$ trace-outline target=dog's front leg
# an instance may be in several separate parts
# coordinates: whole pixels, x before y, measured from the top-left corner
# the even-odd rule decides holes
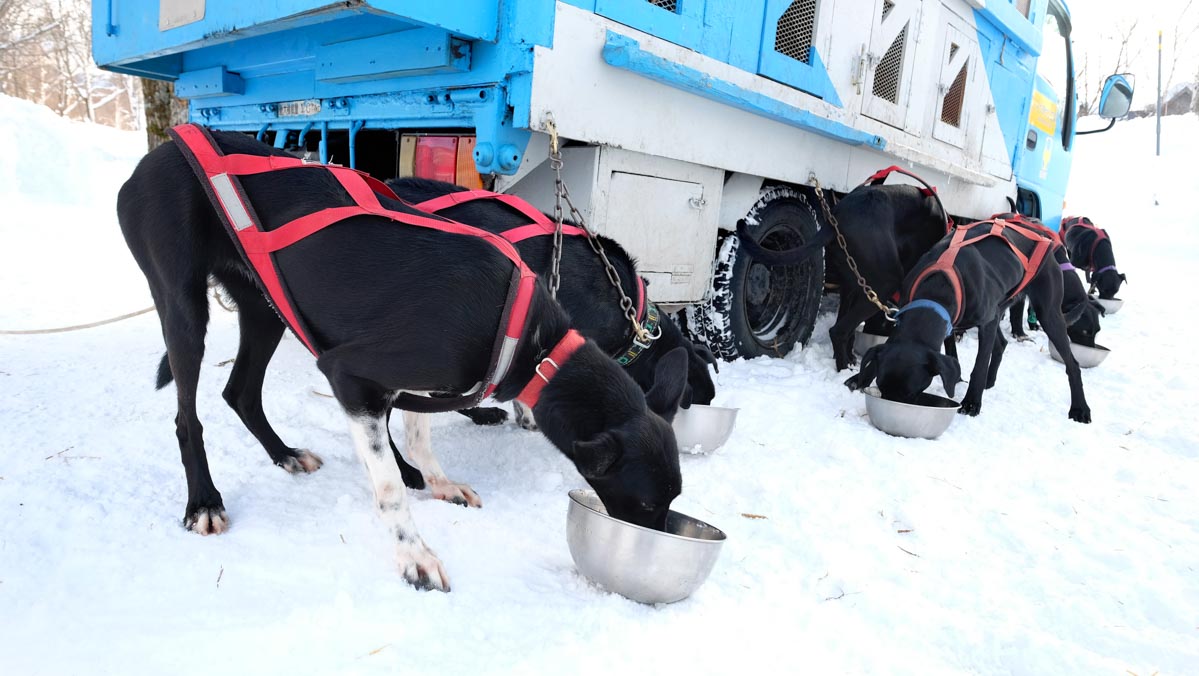
[[[482,507],[481,499],[468,485],[450,482],[433,453],[431,447],[430,415],[405,411],[403,416],[406,442],[406,449],[408,456],[421,470],[426,484],[435,498],[463,506]]]
[[[347,409],[351,434],[356,452],[368,471],[381,517],[395,540],[397,561],[404,578],[411,584],[420,589],[450,590],[449,579],[440,561],[424,543],[417,532],[408,507],[407,492],[400,470],[389,454],[384,409],[377,412],[353,412]]]
[[[520,427],[526,430],[533,431],[537,431],[538,427],[533,415],[532,409],[514,399],[512,403],[517,423]]]
[[[975,364],[971,374],[969,386],[960,407],[959,412],[976,417],[980,411],[982,395],[986,385],[988,373],[996,336],[999,329],[1000,317],[995,318],[979,327],[979,345]]]

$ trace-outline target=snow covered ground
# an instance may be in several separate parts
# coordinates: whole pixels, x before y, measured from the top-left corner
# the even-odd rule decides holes
[[[997,386],[986,394],[980,418],[960,418],[938,442],[892,439],[870,428],[861,399],[835,375],[823,316],[811,346],[782,360],[761,359],[722,367],[717,403],[743,408],[729,445],[709,457],[683,457],[685,490],[675,507],[725,528],[730,538],[709,582],[687,602],[648,608],[596,589],[575,572],[563,537],[568,490],[584,483],[542,437],[515,428],[481,429],[450,413],[434,418],[434,446],[451,478],[471,484],[485,500],[483,510],[468,510],[418,495],[413,511],[424,538],[444,561],[455,587],[451,594],[417,593],[400,580],[342,417],[312,359],[293,338],[286,339],[269,370],[266,411],[285,441],[320,453],[327,464],[312,476],[293,477],[276,468],[219,397],[236,346],[235,316],[214,307],[199,401],[212,471],[234,524],[228,534],[203,539],[180,528],[186,490],[173,430],[174,392],[151,387],[162,344],[155,315],[61,336],[0,336],[0,672],[5,674],[376,673],[657,673],[1048,674],[1199,674],[1199,397],[1193,290],[1199,245],[1199,177],[1188,163],[1199,151],[1199,119],[1167,118],[1163,158],[1152,158],[1152,120],[1123,123],[1107,134],[1080,138],[1067,211],[1087,214],[1112,231],[1121,269],[1129,275],[1124,311],[1106,320],[1098,341],[1114,350],[1105,365],[1084,374],[1094,425],[1071,423],[1064,369],[1048,358],[1044,337],[1008,348]],[[149,306],[148,292],[120,237],[114,214],[114,194],[142,152],[141,136],[66,122],[31,104],[0,97],[0,290],[0,331],[77,324]],[[976,342],[962,343],[968,369]]]

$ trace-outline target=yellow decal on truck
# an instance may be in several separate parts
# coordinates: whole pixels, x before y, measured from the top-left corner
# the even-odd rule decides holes
[[[1030,116],[1030,124],[1050,135],[1054,134],[1056,130],[1058,108],[1058,104],[1040,92],[1034,90]]]

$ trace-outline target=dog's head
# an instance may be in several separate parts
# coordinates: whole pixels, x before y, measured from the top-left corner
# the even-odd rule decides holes
[[[1068,327],[1068,334],[1072,342],[1090,347],[1095,347],[1095,336],[1101,330],[1099,317],[1105,314],[1105,309],[1096,301],[1088,298],[1082,303],[1082,307],[1077,319]]]
[[[1113,299],[1123,283],[1127,282],[1126,275],[1119,273],[1116,269],[1112,268],[1101,272],[1094,276],[1092,281],[1099,295],[1099,298],[1107,300]]]
[[[631,418],[600,432],[591,439],[573,442],[572,457],[577,469],[597,493],[611,516],[637,525],[664,530],[670,503],[681,493],[681,477],[678,446],[670,423],[678,411],[687,381],[687,351],[680,346],[664,355],[656,363],[654,385],[644,394],[643,405]],[[630,394],[641,395],[630,387]]]
[[[960,380],[960,367],[957,360],[919,343],[903,341],[898,343],[890,342],[869,349],[863,357],[856,383],[859,388],[865,388],[873,381],[877,381],[879,390],[884,398],[897,401],[909,401],[928,388],[934,377],[940,377],[944,388],[949,397],[953,397],[955,389]]]

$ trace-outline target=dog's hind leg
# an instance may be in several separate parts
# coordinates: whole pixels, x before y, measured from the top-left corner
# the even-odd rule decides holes
[[[1071,392],[1071,406],[1069,412],[1070,419],[1082,423],[1091,423],[1091,411],[1085,399],[1080,368],[1072,353],[1071,345],[1064,318],[1060,310],[1060,291],[1055,297],[1043,299],[1040,303],[1036,295],[1032,297],[1034,309],[1047,336],[1061,356],[1066,368]]]
[[[435,498],[464,506],[482,507],[481,498],[467,485],[451,482],[446,476],[431,449],[430,415],[404,411],[404,423],[407,454],[421,470],[426,484]]]
[[[285,328],[257,289],[246,279],[237,277],[235,272],[217,276],[237,304],[239,325],[239,347],[223,396],[228,405],[235,411],[246,427],[264,447],[274,464],[293,474],[314,472],[324,463],[317,455],[305,449],[295,449],[286,445],[273,429],[266,417],[262,405],[262,387],[268,365],[279,343]]]
[[[409,510],[407,492],[399,468],[387,454],[387,440],[386,413],[390,406],[390,396],[372,382],[336,371],[323,361],[317,361],[329,379],[336,396],[346,413],[355,450],[368,472],[380,514],[396,544],[396,557],[401,573],[408,582],[419,589],[436,589],[449,592],[449,579],[441,563],[419,536]]]
[[[985,386],[986,390],[992,388],[996,381],[996,376],[1005,350],[1007,345],[1007,341],[997,323],[996,328],[995,342],[992,351],[988,371],[987,381]]]
[[[176,434],[188,484],[188,499],[183,522],[186,528],[202,535],[222,533],[229,527],[229,520],[225,512],[222,499],[211,478],[203,441],[203,429],[196,410],[196,396],[204,348],[204,337],[208,320],[208,310],[205,281],[202,276],[172,293],[169,302],[164,302],[163,293],[153,293],[159,310],[171,373],[176,384],[178,407],[176,419]]]
[[[996,337],[999,331],[1000,317],[995,318],[979,327],[979,342],[975,365],[972,371],[969,385],[959,411],[967,415],[976,416],[980,412],[982,395],[987,381],[986,377],[989,372]]]

